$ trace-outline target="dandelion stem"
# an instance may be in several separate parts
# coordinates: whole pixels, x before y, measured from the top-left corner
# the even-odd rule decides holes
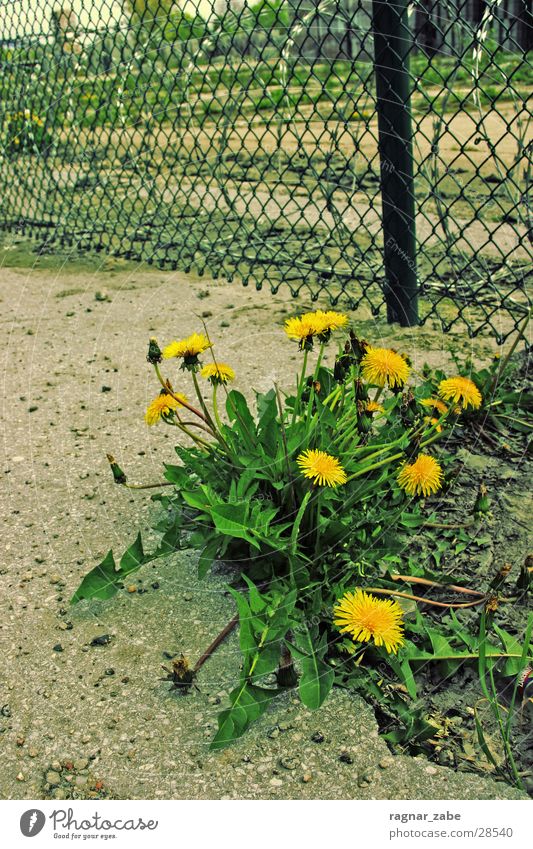
[[[213,397],[212,401],[213,407],[213,411],[215,418],[216,423],[219,431],[222,431],[222,423],[219,414],[217,400],[217,392],[218,386],[216,380],[213,384]]]
[[[237,615],[223,628],[199,659],[194,667],[193,672],[197,673],[198,671],[214,652],[222,642],[231,632],[236,626],[239,620],[239,616]]]
[[[422,585],[431,586],[447,589],[460,593],[479,596],[485,598],[486,594],[475,590],[455,585],[450,585],[418,577],[394,573],[390,576],[393,581],[404,581],[408,583],[417,583]]]
[[[292,420],[292,424],[294,424],[299,411],[300,403],[307,368],[308,354],[308,348],[304,348],[304,352],[301,375],[298,383],[297,392],[297,396],[294,407]]]
[[[479,605],[485,602],[488,596],[484,596],[471,602],[462,603],[449,603],[439,602],[422,597],[398,591],[371,587],[369,588],[365,588],[365,592],[385,595],[396,596],[443,608],[466,608]]]
[[[203,416],[211,428],[215,431],[215,427],[208,410],[204,400],[199,386],[197,377],[196,373],[193,369],[191,372],[193,382],[195,389],[196,394],[203,412]]]

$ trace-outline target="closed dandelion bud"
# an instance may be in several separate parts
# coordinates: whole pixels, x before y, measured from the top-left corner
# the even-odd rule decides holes
[[[487,600],[485,604],[485,610],[488,615],[493,614],[498,609],[499,605],[499,598],[495,595],[491,595]]]
[[[147,361],[154,365],[162,362],[162,353],[156,339],[152,337],[149,341],[149,345],[147,357]]]
[[[533,555],[528,555],[525,559],[521,567],[519,576],[516,583],[516,588],[526,594],[531,589],[533,574]]]
[[[504,563],[490,584],[490,588],[494,590],[498,590],[502,587],[510,572],[513,566],[509,563]]]
[[[486,487],[482,482],[479,487],[477,496],[473,511],[475,515],[484,515],[489,513],[490,509],[490,500],[488,496],[488,492]]]
[[[364,382],[360,379],[356,379],[354,382],[355,399],[357,402],[362,401],[366,402],[368,399],[368,393],[367,388]]]
[[[357,405],[357,411],[358,415],[357,422],[357,429],[360,434],[368,434],[372,427],[372,417],[368,413],[366,409],[366,403],[358,400]]]
[[[370,343],[363,339],[358,339],[355,335],[353,331],[350,331],[350,344],[351,350],[356,361],[358,364],[362,359],[366,353]]]
[[[115,483],[122,485],[126,484],[127,480],[127,476],[118,464],[112,454],[108,454],[106,455],[112,471]]]
[[[402,422],[406,427],[414,423],[417,417],[417,406],[415,398],[410,389],[408,392],[402,395],[402,401],[400,407],[400,414]]]
[[[335,362],[334,369],[334,379],[339,383],[343,383],[353,361],[352,357],[347,352],[337,358]]]

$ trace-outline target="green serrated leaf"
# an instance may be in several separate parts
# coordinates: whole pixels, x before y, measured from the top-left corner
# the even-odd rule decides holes
[[[323,657],[328,646],[318,646],[317,627],[310,629],[306,623],[301,623],[298,629],[293,635],[294,641],[299,649],[306,654],[299,658],[302,672],[299,683],[299,694],[304,705],[312,710],[318,709],[328,696],[334,682],[334,671],[324,662]]]
[[[118,590],[118,583],[121,580],[117,573],[116,566],[112,551],[110,550],[102,562],[95,567],[87,574],[71,599],[71,603],[76,603],[83,599],[107,599],[113,596]]]
[[[243,735],[250,723],[256,720],[263,714],[272,698],[276,695],[277,691],[260,688],[245,681],[230,694],[231,707],[221,712],[218,719],[219,728],[210,746],[211,750],[218,750],[224,748]]]
[[[198,562],[198,578],[203,579],[209,570],[217,555],[220,545],[220,541],[217,537],[208,541],[200,554]]]
[[[260,550],[260,545],[252,534],[248,519],[248,515],[249,509],[247,504],[243,503],[236,504],[219,504],[211,508],[210,514],[218,531],[223,534],[229,536],[242,539],[248,542],[256,548]]]

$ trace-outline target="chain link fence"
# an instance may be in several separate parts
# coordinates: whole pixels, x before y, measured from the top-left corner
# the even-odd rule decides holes
[[[97,0],[64,4],[49,0],[0,0],[0,228],[39,236],[41,252],[58,243],[82,250],[94,249],[171,268],[268,285],[275,294],[281,285],[314,301],[323,294],[353,310],[365,302],[376,316],[387,306],[389,317],[408,324],[436,320],[445,331],[457,324],[472,336],[487,328],[502,342],[523,320],[529,309],[527,286],[531,265],[531,212],[527,197],[531,171],[531,68],[527,54],[532,45],[531,0],[258,0],[183,0]]]

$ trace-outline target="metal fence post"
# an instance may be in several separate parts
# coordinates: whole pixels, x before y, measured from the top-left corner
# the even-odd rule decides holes
[[[389,322],[398,322],[403,326],[412,326],[418,323],[415,214],[410,93],[409,56],[412,40],[408,19],[409,0],[373,0],[373,30],[381,179],[383,236],[384,240],[384,259],[387,283],[386,291],[387,317]]]

